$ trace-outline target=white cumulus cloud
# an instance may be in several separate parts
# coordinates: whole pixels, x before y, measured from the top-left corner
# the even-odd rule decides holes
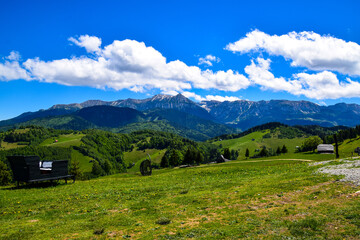
[[[227,44],[226,49],[235,52],[246,53],[252,51],[263,51],[267,52],[271,55],[280,56],[290,60],[292,66],[301,66],[312,70],[321,71],[327,70],[332,71],[336,71],[343,74],[352,75],[360,75],[360,45],[354,42],[349,42],[330,36],[323,36],[313,32],[304,31],[299,33],[295,32],[291,32],[280,36],[267,34],[258,30],[255,30],[245,35],[247,36],[233,43]]]
[[[318,99],[334,99],[343,98],[360,97],[360,83],[347,78],[346,81],[340,81],[334,73],[328,71],[324,71],[319,73],[313,74],[303,73],[295,74],[294,78],[302,84],[302,89],[293,93],[297,95],[302,94],[309,98]]]
[[[81,47],[83,47],[85,48],[87,52],[96,52],[100,51],[100,47],[102,42],[100,38],[99,38],[95,36],[83,35],[78,38],[78,39],[71,37],[68,40]]]
[[[220,58],[217,57],[212,55],[208,55],[204,57],[200,57],[199,60],[198,65],[202,65],[213,66],[213,62],[217,62],[216,63],[220,62]]]
[[[293,75],[292,78],[288,79],[282,77],[278,78],[274,76],[274,74],[270,72],[270,65],[271,61],[268,59],[258,58],[255,63],[253,60],[250,65],[245,68],[245,71],[248,75],[251,84],[258,85],[262,90],[285,91],[294,95],[303,95],[309,98],[316,99],[335,99],[345,97],[345,98],[358,97],[360,96],[360,83],[347,78],[346,81],[340,81],[334,73],[327,71],[312,74],[306,73],[298,73]]]
[[[201,96],[196,94],[192,92],[187,92],[187,91],[180,93],[185,97],[194,99],[197,101],[211,101],[213,100],[221,102],[226,101],[234,101],[241,100],[240,98],[232,96],[228,96],[212,95],[206,95],[205,97],[201,97]]]
[[[245,66],[245,71],[248,75],[248,77],[252,84],[259,85],[262,90],[266,90],[270,89],[276,91],[282,91],[293,92],[302,87],[298,81],[289,81],[282,77],[276,78],[270,71],[270,66],[271,60],[269,59],[257,58],[256,62],[252,61],[251,65]]]
[[[181,91],[194,87],[198,88],[207,89],[213,88],[230,91],[236,91],[247,87],[249,83],[246,77],[232,70],[213,72],[209,70],[203,71],[198,66],[188,66],[183,62],[178,60],[167,62],[166,58],[158,51],[152,47],[146,46],[145,43],[132,40],[115,41],[108,45],[101,48],[101,40],[96,37],[85,36],[81,36],[77,39],[71,38],[69,40],[80,46],[85,47],[87,51],[93,53],[90,57],[86,56],[67,58],[49,61],[43,61],[37,58],[26,60],[23,64],[25,68],[31,75],[35,79],[45,82],[53,82],[70,86],[89,86],[97,88],[111,88],[116,90],[129,89],[132,91],[141,92],[154,88],[159,89],[164,92]]]
[[[20,52],[15,51],[11,51],[9,56],[8,56],[5,58],[11,61],[19,61],[21,57],[19,53]]]
[[[26,80],[30,80],[31,79],[27,71],[20,65],[19,61],[21,57],[19,53],[15,51],[12,51],[9,56],[4,59],[6,59],[2,64],[0,61],[0,81],[8,81],[22,79]]]
[[[233,71],[234,70],[222,71],[218,71],[214,73],[214,72],[210,70],[206,70],[202,72],[202,74],[206,80],[201,82],[197,82],[193,84],[195,87],[204,89],[208,89],[212,88],[225,91],[230,91],[234,92],[239,90],[241,89],[245,89],[250,85],[250,81],[243,75]]]

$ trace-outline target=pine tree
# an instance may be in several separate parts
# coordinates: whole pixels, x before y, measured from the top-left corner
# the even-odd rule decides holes
[[[234,160],[238,160],[237,159],[239,156],[239,151],[237,150],[235,151]]]
[[[81,179],[83,173],[82,172],[80,168],[80,162],[76,160],[72,160],[70,166],[69,173],[70,175],[74,175],[75,179]]]
[[[199,164],[203,162],[204,162],[204,157],[200,151],[198,151],[196,155],[196,163]]]
[[[246,150],[245,157],[248,158],[250,153],[249,154],[249,149],[247,148]]]
[[[276,154],[279,155],[281,154],[281,150],[279,146],[278,147],[276,151]]]
[[[104,171],[105,169],[106,174],[111,174],[112,166],[109,160],[105,160],[104,167]]]
[[[340,158],[339,157],[338,148],[338,143],[337,139],[336,134],[334,134],[335,148],[336,159]]]
[[[189,147],[186,152],[184,157],[183,164],[193,164],[195,160],[195,155],[193,150]]]
[[[99,161],[94,160],[93,166],[92,167],[92,171],[91,173],[96,176],[104,175],[103,174],[103,170],[98,162]]]
[[[179,150],[173,150],[175,149],[171,150],[169,161],[169,165],[175,167],[173,166],[177,166],[180,165],[181,161],[180,155],[178,151]]]
[[[226,148],[225,147],[224,152],[223,154],[224,158],[229,159],[231,159],[231,153],[229,149],[230,148]]]
[[[264,146],[259,153],[260,158],[261,157],[265,157],[268,156],[268,152],[266,148]]]
[[[160,167],[165,168],[169,167],[169,163],[168,154],[165,153],[161,160],[160,165]]]
[[[288,151],[288,150],[284,144],[281,151],[281,153],[287,153]]]

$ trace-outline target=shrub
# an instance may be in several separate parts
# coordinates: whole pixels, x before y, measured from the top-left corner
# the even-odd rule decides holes
[[[171,220],[166,217],[163,217],[159,218],[156,222],[156,224],[162,225],[166,225],[172,222],[171,221]]]
[[[10,171],[9,171],[7,166],[4,162],[0,161],[0,185],[6,185],[12,181],[10,180],[12,180]]]
[[[81,170],[80,169],[80,165],[79,161],[75,160],[71,161],[71,162],[69,170],[69,174],[74,175],[75,179],[82,179],[82,175],[83,175]]]
[[[304,141],[300,149],[298,150],[303,152],[306,151],[315,151],[315,150],[319,144],[323,143],[322,139],[318,136],[313,136],[304,140]]]

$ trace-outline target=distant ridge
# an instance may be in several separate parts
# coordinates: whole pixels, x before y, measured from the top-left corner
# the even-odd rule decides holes
[[[82,103],[64,104],[55,105],[48,109],[35,112],[24,113],[17,117],[4,121],[0,121],[0,126],[16,124],[38,118],[64,115],[69,114],[88,107],[99,106],[125,107],[137,110],[141,112],[147,112],[156,109],[171,109],[193,115],[206,120],[212,121],[230,126],[234,128],[238,128],[244,131],[252,127],[270,122],[278,122],[289,125],[317,125],[325,127],[329,127],[342,125],[351,127],[360,124],[360,105],[340,103],[329,106],[323,106],[307,101],[272,100],[268,101],[253,101],[241,100],[229,102],[209,101],[195,102],[180,94],[174,96],[159,94],[150,98],[142,99],[128,99],[112,101],[90,100]]]

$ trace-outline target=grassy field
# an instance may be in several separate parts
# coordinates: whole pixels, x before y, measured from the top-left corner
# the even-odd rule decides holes
[[[360,147],[360,137],[357,137],[359,138],[349,140],[351,139],[346,140],[341,144],[339,146],[340,157],[342,158],[349,157],[353,156],[357,155],[355,152],[355,155],[353,154],[353,150],[354,152],[355,148]]]
[[[265,159],[298,159],[321,160],[328,160],[335,159],[335,154],[318,154],[315,152],[296,153],[296,146],[300,146],[304,140],[304,138],[283,139],[273,138],[263,138],[263,135],[270,132],[269,130],[264,130],[262,131],[254,132],[245,136],[239,138],[233,139],[225,140],[214,142],[215,145],[220,145],[224,148],[230,148],[230,150],[234,149],[239,151],[239,160],[252,160],[245,158],[245,152],[247,147],[250,152],[250,156],[254,156],[255,149],[261,149],[262,146],[266,146],[267,149],[271,148],[275,150],[279,147],[286,145],[288,152],[279,156],[269,157]],[[360,147],[360,136],[358,138],[350,140],[346,140],[339,144],[339,148],[340,158],[346,158],[357,155],[353,153],[356,147]]]
[[[71,161],[77,161],[79,162],[79,166],[82,172],[90,172],[92,171],[92,167],[93,163],[90,161],[93,160],[93,159],[87,156],[85,156],[81,153],[78,151],[73,149],[71,152]]]
[[[40,144],[40,146],[45,146],[64,147],[76,146],[80,145],[81,141],[81,138],[85,136],[84,134],[67,134],[65,135],[60,135],[59,137],[55,138],[49,138]],[[57,140],[57,142],[54,141]]]
[[[22,147],[28,146],[25,144],[20,144],[16,142],[15,143],[11,143],[3,141],[1,143],[0,150],[8,150],[17,148]]]
[[[134,148],[134,150],[130,152],[125,152],[124,155],[124,159],[126,166],[127,166],[132,163],[136,163],[135,164],[132,168],[128,169],[128,172],[138,172],[140,167],[140,163],[147,158],[148,158],[148,154],[150,155],[152,162],[153,163],[160,164],[162,158],[166,151],[166,149],[162,150],[152,149],[146,149],[145,151]]]
[[[81,143],[81,138],[85,136],[84,134],[67,134],[63,135],[58,136],[60,137],[54,138],[49,138],[43,141],[40,145],[41,146],[56,147],[62,147],[67,148],[73,146],[79,146]],[[83,155],[83,154],[76,150],[72,149],[71,154],[71,161],[78,161],[80,164],[80,168],[82,172],[91,172],[92,168],[92,161],[91,163],[92,158]],[[57,142],[54,141],[57,140]]]
[[[98,239],[124,238],[139,239],[263,239],[360,239],[360,197],[353,194],[360,189],[350,184],[337,181],[339,177],[331,177],[314,174],[315,167],[309,167],[307,163],[295,161],[274,161],[251,162],[237,161],[224,164],[210,165],[184,169],[167,169],[154,171],[152,176],[144,177],[136,173],[119,174],[86,181],[80,181],[73,184],[37,187],[16,188],[6,187],[0,188],[0,239]]]
[[[242,160],[246,159],[245,156],[246,149],[248,148],[250,152],[250,156],[253,156],[255,152],[255,148],[260,150],[263,145],[268,149],[271,148],[276,152],[277,147],[283,148],[281,147],[285,144],[287,148],[289,153],[281,155],[281,157],[286,158],[295,158],[302,159],[305,157],[301,154],[295,154],[296,146],[300,146],[304,140],[304,138],[283,139],[273,138],[263,138],[264,135],[270,132],[270,130],[265,130],[261,131],[258,131],[239,138],[233,139],[225,140],[214,142],[215,145],[220,145],[224,148],[230,148],[230,150],[239,150],[239,155],[238,159]],[[278,156],[275,158],[279,158]]]

